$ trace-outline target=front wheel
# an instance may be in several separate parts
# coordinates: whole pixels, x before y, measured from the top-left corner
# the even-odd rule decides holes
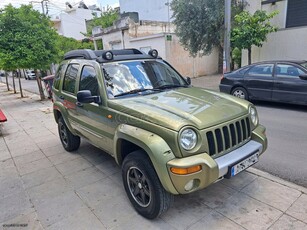
[[[65,123],[64,119],[61,116],[58,121],[58,130],[60,138],[60,139],[65,150],[70,152],[78,149],[80,145],[80,137],[72,134]]]
[[[153,219],[159,216],[169,208],[173,200],[173,195],[166,191],[161,184],[159,179],[154,169],[148,156],[142,151],[136,151],[129,154],[124,160],[122,167],[122,176],[125,189],[128,197],[131,202],[138,213],[148,219]]]
[[[240,87],[236,87],[235,90],[234,88],[231,94],[234,96],[238,97],[242,99],[248,100],[248,94],[246,90],[244,88]]]

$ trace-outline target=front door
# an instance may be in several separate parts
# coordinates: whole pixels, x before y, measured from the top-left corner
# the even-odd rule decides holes
[[[274,86],[273,89],[273,97],[272,95],[274,101],[279,101],[283,102],[294,103],[307,104],[307,80],[303,80],[298,76],[306,73],[302,69],[295,65],[289,64],[278,63],[276,66]]]

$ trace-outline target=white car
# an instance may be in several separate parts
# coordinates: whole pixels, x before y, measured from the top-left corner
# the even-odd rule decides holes
[[[36,79],[35,71],[33,70],[26,70],[25,80],[26,79],[27,80]]]

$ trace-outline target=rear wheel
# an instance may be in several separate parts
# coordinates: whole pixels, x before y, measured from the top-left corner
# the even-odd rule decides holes
[[[78,149],[80,145],[80,137],[72,134],[65,123],[64,119],[61,116],[58,121],[58,130],[61,141],[63,146],[66,151],[73,151]]]
[[[161,184],[159,179],[154,169],[148,156],[142,151],[136,151],[129,154],[124,160],[122,167],[122,176],[125,189],[128,197],[130,201],[133,205],[137,212],[141,215],[149,219],[153,219],[159,216],[169,208],[173,200],[173,195],[166,191]]]
[[[238,97],[242,99],[248,100],[248,94],[246,90],[244,88],[240,87],[235,87],[237,88],[234,88],[231,94],[234,96]]]

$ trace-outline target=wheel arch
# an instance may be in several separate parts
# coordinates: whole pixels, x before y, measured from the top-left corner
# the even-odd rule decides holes
[[[165,189],[169,192],[173,194],[178,194],[177,190],[176,190],[171,181],[167,167],[167,162],[175,158],[175,157],[167,143],[159,136],[153,133],[143,129],[125,124],[121,124],[116,130],[114,138],[114,156],[117,163],[121,165],[124,159],[128,154],[137,150],[143,150],[145,155],[147,154],[158,176],[161,183]]]

